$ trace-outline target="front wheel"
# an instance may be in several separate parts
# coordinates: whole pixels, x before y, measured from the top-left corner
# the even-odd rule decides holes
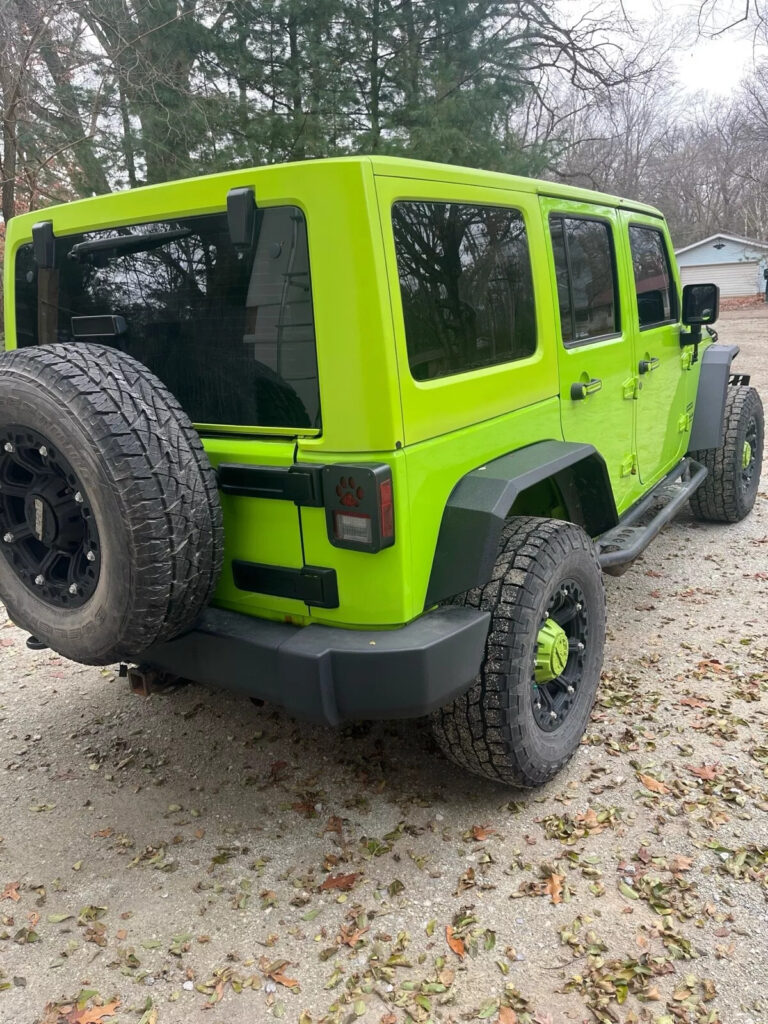
[[[490,779],[518,786],[537,786],[551,779],[575,753],[587,724],[595,696],[602,664],[605,629],[605,602],[602,575],[593,544],[580,526],[556,520],[519,516],[506,526],[492,581],[454,599],[453,603],[476,606],[492,612],[483,665],[470,690],[432,715],[433,732],[443,752],[463,768]]]
[[[690,499],[691,508],[696,518],[705,521],[733,523],[741,521],[751,511],[757,496],[762,466],[764,435],[764,414],[760,396],[754,388],[747,386],[729,386],[726,399],[723,439],[720,447],[692,452],[693,457],[708,468],[708,475]]]

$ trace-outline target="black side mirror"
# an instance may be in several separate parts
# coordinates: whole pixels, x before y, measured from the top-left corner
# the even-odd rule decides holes
[[[713,323],[718,319],[719,311],[719,287],[714,284],[688,284],[683,287],[682,316],[682,322],[693,327],[699,327]]]

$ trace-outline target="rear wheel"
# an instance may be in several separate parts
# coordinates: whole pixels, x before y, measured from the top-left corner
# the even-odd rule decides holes
[[[14,622],[57,652],[76,661],[95,664],[134,660],[155,643],[169,640],[189,627],[213,594],[221,564],[224,538],[215,477],[196,432],[172,395],[142,364],[115,350],[94,344],[44,346],[17,350],[0,356],[0,596]]]
[[[740,521],[751,511],[757,495],[761,474],[764,438],[764,415],[760,396],[754,388],[747,386],[730,386],[727,391],[723,440],[719,447],[692,452],[692,456],[709,470],[708,476],[690,499],[691,509],[700,520],[733,523]]]
[[[524,517],[513,519],[505,529],[493,579],[485,586],[455,598],[453,602],[488,609],[492,616],[483,665],[471,689],[432,717],[434,734],[443,751],[460,766],[486,778],[521,786],[537,786],[549,780],[566,764],[580,743],[593,704],[601,670],[605,628],[605,606],[602,576],[592,541],[579,526],[555,520]]]

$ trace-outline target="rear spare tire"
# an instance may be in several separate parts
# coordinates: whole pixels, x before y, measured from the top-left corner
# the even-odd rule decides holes
[[[214,473],[189,419],[163,384],[142,364],[115,349],[91,344],[30,347],[0,355],[0,597],[13,621],[65,657],[92,665],[135,660],[153,644],[172,639],[189,627],[211,598],[222,563],[223,527]]]

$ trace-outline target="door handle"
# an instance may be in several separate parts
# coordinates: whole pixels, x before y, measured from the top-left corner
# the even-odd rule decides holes
[[[602,380],[598,378],[593,378],[588,382],[576,382],[571,384],[570,393],[571,399],[575,401],[586,399],[588,396],[597,392],[602,389]]]
[[[641,375],[655,370],[660,366],[660,361],[658,357],[651,357],[648,359],[640,360],[638,369]]]

